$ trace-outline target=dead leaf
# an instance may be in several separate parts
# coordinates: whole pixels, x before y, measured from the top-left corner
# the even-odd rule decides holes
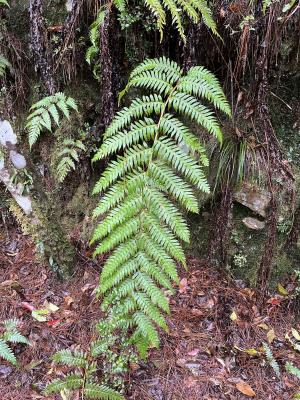
[[[281,299],[279,298],[273,297],[268,300],[267,301],[268,304],[279,306],[281,303]]]
[[[65,295],[64,300],[68,307],[73,303],[74,303],[74,299],[70,296],[66,296]]]
[[[187,292],[188,284],[187,278],[183,278],[180,280],[179,287],[179,293],[183,294]]]
[[[95,289],[96,286],[97,285],[88,283],[82,287],[81,290],[83,293],[84,293],[90,289]]]
[[[35,307],[27,302],[21,302],[21,306],[25,309],[31,312],[35,310]]]
[[[269,343],[271,344],[275,338],[275,334],[274,329],[270,329],[267,333],[267,338]]]
[[[222,19],[225,18],[226,14],[226,13],[223,7],[221,7],[219,14],[221,19],[222,17]]]
[[[236,387],[240,392],[249,397],[255,397],[256,395],[256,394],[252,388],[249,384],[243,381],[241,381],[236,384]]]
[[[252,356],[254,356],[258,354],[258,351],[256,349],[252,348],[248,349],[246,349],[242,351]]]
[[[188,355],[194,357],[198,355],[200,351],[200,349],[198,348],[196,348],[187,353]]]
[[[194,308],[191,310],[191,314],[195,316],[202,316],[203,314],[203,312],[201,310]]]
[[[296,329],[292,328],[292,334],[294,338],[298,341],[300,341],[300,335]]]
[[[278,291],[281,295],[286,296],[289,294],[287,290],[279,283],[278,283],[277,287]]]
[[[265,330],[269,330],[269,328],[267,324],[263,323],[262,323],[257,326]]]
[[[238,317],[235,311],[233,311],[230,316],[230,318],[232,321],[236,321],[238,318]]]
[[[43,306],[44,306],[48,311],[53,313],[59,310],[59,307],[52,303],[47,301],[46,299]]]

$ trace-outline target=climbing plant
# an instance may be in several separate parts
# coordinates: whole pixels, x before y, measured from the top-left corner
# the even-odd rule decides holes
[[[102,307],[110,313],[111,324],[118,328],[124,328],[132,330],[131,342],[136,344],[141,354],[146,355],[147,348],[159,345],[158,326],[167,331],[167,325],[163,313],[170,313],[168,297],[163,288],[173,293],[172,282],[178,282],[177,263],[186,264],[184,252],[181,242],[189,242],[189,230],[183,214],[183,210],[198,213],[198,204],[194,189],[209,193],[209,186],[202,167],[209,165],[204,148],[198,137],[189,127],[188,120],[204,128],[220,142],[222,141],[222,132],[214,113],[205,103],[209,103],[229,116],[230,108],[218,80],[213,74],[201,66],[192,67],[186,75],[176,63],[165,58],[146,60],[131,73],[128,84],[121,94],[121,98],[132,87],[150,91],[149,95],[138,97],[120,111],[105,132],[103,144],[95,156],[94,161],[113,156],[114,157],[95,186],[94,193],[101,194],[100,202],[94,212],[94,218],[100,217],[101,221],[96,228],[91,242],[97,243],[95,255],[111,252],[102,271],[98,291],[103,297]]]

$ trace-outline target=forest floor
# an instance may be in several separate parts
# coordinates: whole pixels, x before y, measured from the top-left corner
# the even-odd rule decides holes
[[[130,392],[127,398],[134,400],[198,400],[244,399],[275,400],[292,399],[294,394],[300,390],[300,382],[284,371],[284,364],[289,360],[300,368],[300,358],[287,336],[292,337],[291,328],[300,330],[300,324],[295,321],[293,305],[291,297],[277,294],[269,298],[260,306],[255,292],[239,282],[234,281],[197,259],[189,259],[189,271],[181,273],[181,279],[176,295],[171,298],[171,315],[168,319],[170,332],[162,335],[161,349],[151,351],[149,360],[133,367],[129,378]],[[93,322],[101,317],[98,301],[94,297],[93,291],[97,284],[100,267],[86,255],[81,254],[73,280],[67,283],[59,283],[50,270],[39,265],[35,260],[34,248],[28,239],[12,229],[6,236],[5,230],[0,227],[0,319],[19,318],[21,332],[30,339],[31,346],[18,345],[13,348],[21,366],[16,369],[0,359],[0,400],[60,399],[54,396],[44,397],[41,392],[47,382],[66,371],[52,364],[51,357],[55,351],[65,348],[85,348],[93,336]],[[28,305],[41,309],[48,307],[50,302],[59,308],[47,317],[47,321],[39,322],[33,318]],[[267,363],[262,347],[263,342],[268,343],[280,367],[281,376],[277,377],[274,371]],[[69,400],[80,400],[76,394]]]

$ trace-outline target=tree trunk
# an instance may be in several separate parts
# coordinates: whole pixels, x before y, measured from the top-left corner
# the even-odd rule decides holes
[[[28,164],[23,154],[18,151],[17,144],[17,137],[8,121],[4,120],[0,120],[0,150],[2,155],[0,158],[0,180],[4,185],[21,208],[26,216],[30,226],[30,232],[38,247],[46,260],[62,279],[70,277],[74,263],[75,253],[74,248],[65,236],[58,219],[56,210],[45,192],[44,192],[41,178],[32,165]],[[30,190],[29,194],[23,195],[24,185],[22,181],[16,184],[12,182],[16,170],[20,172],[27,170],[33,177],[33,186]]]

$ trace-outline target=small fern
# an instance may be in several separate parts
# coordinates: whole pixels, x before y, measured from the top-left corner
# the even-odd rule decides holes
[[[18,324],[18,320],[12,319],[11,320],[7,320],[3,322],[4,329],[4,333],[0,337],[0,357],[11,363],[15,365],[17,364],[16,358],[13,352],[8,343],[16,343],[29,344],[28,340],[24,336],[19,333],[17,328]]]
[[[26,128],[28,132],[29,138],[29,142],[30,148],[34,145],[40,136],[42,131],[46,128],[48,131],[52,132],[53,126],[53,121],[58,127],[60,123],[60,111],[68,120],[70,117],[70,110],[74,110],[77,111],[77,106],[73,98],[69,97],[66,97],[64,93],[59,92],[51,96],[46,97],[31,106],[30,110],[31,112],[27,118]]]
[[[62,144],[63,148],[57,155],[58,159],[58,163],[56,167],[56,174],[58,182],[62,183],[65,179],[68,174],[71,170],[75,170],[76,166],[75,163],[79,161],[79,151],[86,151],[86,148],[82,141],[78,140],[69,139],[65,139]]]
[[[293,365],[292,363],[288,362],[285,365],[285,367],[286,371],[292,374],[298,378],[299,380],[300,378],[300,369]]]
[[[6,69],[11,67],[11,65],[7,59],[1,55],[0,56],[0,77],[4,75]]]
[[[263,342],[263,347],[266,357],[267,360],[269,364],[272,368],[278,378],[280,378],[281,375],[279,366],[273,354],[271,349],[267,343],[265,342]]]
[[[47,385],[44,392],[46,396],[53,393],[59,393],[63,391],[67,391],[80,390],[82,394],[82,398],[87,398],[105,400],[124,400],[124,397],[114,390],[105,385],[101,385],[95,382],[95,375],[97,371],[97,367],[95,363],[90,361],[91,359],[91,354],[79,351],[61,350],[52,357],[55,363],[76,368],[76,373],[71,373],[67,375],[62,379],[55,379]]]
[[[107,6],[102,6],[99,10],[96,18],[90,28],[89,37],[91,42],[91,46],[88,49],[86,53],[86,60],[89,65],[91,65],[94,59],[95,59],[99,52],[100,29],[100,27],[103,23],[108,10]],[[93,73],[95,78],[99,80],[99,74],[98,74],[100,63],[96,62],[93,68]]]
[[[185,257],[181,242],[189,242],[189,230],[181,211],[176,204],[187,211],[198,212],[198,203],[193,188],[209,193],[209,187],[201,165],[207,166],[208,162],[204,148],[199,139],[183,121],[189,120],[203,127],[220,141],[222,140],[221,130],[213,112],[200,101],[205,100],[230,116],[230,109],[220,85],[214,75],[202,67],[191,68],[186,75],[176,63],[165,58],[146,60],[132,72],[128,83],[121,96],[133,86],[154,92],[134,100],[129,107],[125,107],[119,112],[105,132],[103,144],[95,156],[94,161],[121,153],[116,159],[110,162],[94,189],[94,194],[105,192],[93,214],[95,218],[102,216],[102,221],[95,229],[92,242],[99,242],[94,254],[101,254],[112,251],[102,271],[98,292],[104,296],[102,306],[105,311],[111,306],[111,312],[118,316],[117,322],[119,328],[127,327],[133,329],[132,341],[145,354],[147,348],[153,346],[157,347],[159,343],[157,327],[167,330],[167,326],[163,313],[169,313],[168,299],[162,288],[172,291],[172,281],[178,282],[177,262],[186,265]]]

